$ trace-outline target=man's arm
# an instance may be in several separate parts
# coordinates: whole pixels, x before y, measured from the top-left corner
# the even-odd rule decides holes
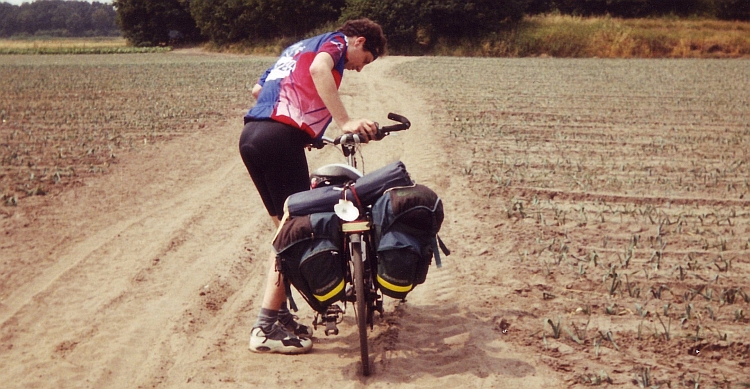
[[[377,130],[374,122],[364,119],[356,120],[352,120],[349,116],[341,100],[332,72],[335,64],[330,54],[322,52],[317,54],[312,63],[310,68],[310,72],[317,91],[323,102],[328,109],[337,125],[345,132],[365,135],[371,138]]]
[[[260,84],[255,84],[251,92],[254,98],[257,100],[262,87]]]

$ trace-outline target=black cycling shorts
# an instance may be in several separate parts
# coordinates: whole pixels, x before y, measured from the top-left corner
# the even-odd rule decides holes
[[[305,154],[305,146],[311,142],[311,138],[300,129],[271,120],[263,121],[250,121],[246,123],[240,138],[239,147],[243,161],[256,187],[269,214],[280,219],[283,215],[283,206],[286,199],[289,195],[309,189],[310,184],[307,160]]]

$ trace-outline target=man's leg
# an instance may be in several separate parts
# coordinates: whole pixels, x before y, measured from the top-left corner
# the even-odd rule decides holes
[[[311,349],[313,342],[309,339],[302,339],[276,324],[279,319],[279,311],[286,298],[285,288],[282,276],[276,269],[276,256],[272,251],[269,257],[265,289],[260,312],[257,320],[252,330],[251,338],[249,346],[250,350],[257,352],[274,352],[290,354],[304,353]],[[274,217],[274,223],[277,227],[280,221]]]

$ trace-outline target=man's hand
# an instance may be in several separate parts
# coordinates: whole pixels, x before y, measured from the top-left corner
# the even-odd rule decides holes
[[[357,120],[350,120],[345,123],[342,129],[344,133],[349,133],[358,134],[364,137],[367,141],[375,139],[378,129],[376,123],[372,121],[365,119],[361,119]]]
[[[262,86],[256,83],[252,89],[251,93],[256,100],[257,100],[259,95],[262,88]]]

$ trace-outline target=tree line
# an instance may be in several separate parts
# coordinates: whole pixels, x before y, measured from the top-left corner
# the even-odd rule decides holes
[[[686,17],[698,16],[703,17],[711,17],[726,20],[750,20],[750,0],[529,0],[527,12],[534,13],[559,12],[563,14],[586,16],[596,16],[609,15],[615,17],[630,18],[671,16]]]
[[[38,0],[34,2],[15,5],[7,3],[0,3],[0,37],[39,36],[74,37],[97,36],[117,36],[121,35],[120,27],[116,23],[116,11],[112,5],[98,2],[51,0]]]
[[[416,0],[114,0],[112,5],[95,2],[52,0],[39,0],[18,6],[0,2],[0,36],[47,34],[68,36],[111,35],[119,29],[132,45],[145,46],[209,41],[219,45],[284,38],[294,39],[325,29],[331,29],[344,20],[366,16],[382,25],[389,40],[389,47],[395,51],[404,51],[425,46],[442,39],[460,39],[478,37],[511,27],[525,15],[556,13],[568,15],[597,16],[607,15],[626,18],[661,16],[708,17],[729,20],[750,20],[750,0],[434,0],[430,1]]]
[[[346,19],[366,17],[381,23],[389,41],[389,47],[395,51],[407,51],[411,48],[424,46],[441,39],[459,39],[483,36],[511,26],[525,15],[548,13],[588,16],[607,15],[626,18],[661,16],[689,17],[694,16],[733,20],[750,20],[750,0],[435,0],[431,1],[415,0],[114,0],[119,23],[126,38],[135,44],[155,45],[179,38],[187,41],[207,40],[219,45],[280,38],[297,38],[326,28],[331,29]]]

